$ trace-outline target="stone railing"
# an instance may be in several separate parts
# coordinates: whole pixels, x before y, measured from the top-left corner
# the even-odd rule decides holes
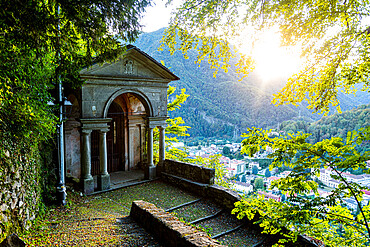
[[[234,203],[240,201],[241,199],[237,192],[214,184],[215,178],[215,170],[213,169],[203,167],[198,165],[166,159],[163,164],[157,168],[158,173],[157,174],[162,180],[173,184],[178,187],[194,193],[202,197],[209,199],[218,205],[230,211],[235,208]],[[246,216],[243,220],[246,227],[256,229],[258,232],[263,230],[253,222],[258,221],[258,215],[256,215],[254,220],[250,221]],[[310,242],[303,236],[299,235],[297,243],[295,241],[296,246],[303,246],[316,247],[317,245]]]
[[[203,167],[198,165],[187,163],[166,159],[163,164],[157,168],[159,172],[158,174],[164,181],[169,182],[181,188],[192,192],[197,194],[202,197],[209,198],[219,205],[231,211],[234,207],[234,203],[240,200],[241,198],[236,192],[226,188],[214,184],[215,178],[215,170],[210,168]]]
[[[199,165],[181,162],[173,160],[166,159],[163,164],[163,165],[157,167],[158,170],[159,168],[159,173],[163,173],[170,174],[176,176],[181,177],[185,179],[191,180],[194,182],[206,184],[214,184],[215,174],[215,170],[213,169],[207,168]]]

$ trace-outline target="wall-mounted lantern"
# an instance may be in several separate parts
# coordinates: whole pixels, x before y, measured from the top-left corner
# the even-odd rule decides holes
[[[97,113],[96,107],[94,104],[92,107],[92,113],[95,118],[96,116],[96,111]]]

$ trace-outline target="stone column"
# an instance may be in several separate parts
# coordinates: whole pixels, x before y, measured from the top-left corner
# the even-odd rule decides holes
[[[110,175],[108,174],[107,167],[107,148],[106,133],[110,130],[106,129],[101,129],[99,132],[99,147],[100,167],[100,173],[97,178],[97,184],[98,190],[106,190],[110,188]]]
[[[139,163],[140,161],[140,166],[143,167],[143,144],[142,125],[140,124],[137,125],[139,132],[139,151],[140,159]]]
[[[147,153],[148,158],[147,156],[148,161],[147,168],[145,172],[145,179],[151,179],[155,178],[156,173],[155,169],[156,171],[153,161],[153,127],[149,125],[148,128],[148,134]]]
[[[82,129],[82,147],[81,168],[81,180],[83,191],[86,194],[90,194],[95,191],[94,190],[94,181],[92,176],[91,175],[91,162],[90,137],[92,130],[90,129]]]
[[[161,165],[162,166],[165,159],[165,128],[163,127],[158,127],[159,129],[159,165]]]
[[[129,170],[133,169],[135,166],[135,147],[136,149],[135,136],[136,128],[137,128],[136,124],[130,123],[129,121],[129,134],[128,157],[129,164],[128,169]]]

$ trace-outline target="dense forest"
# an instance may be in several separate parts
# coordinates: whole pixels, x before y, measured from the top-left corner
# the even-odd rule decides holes
[[[309,138],[309,142],[313,143],[327,139],[333,137],[340,137],[345,139],[348,131],[358,130],[367,126],[370,125],[370,104],[366,105],[362,105],[358,107],[348,111],[346,111],[341,114],[336,113],[330,116],[326,116],[315,122],[309,123],[305,121],[301,120],[291,120],[283,122],[279,126],[279,131],[287,133],[295,133],[299,131],[312,134]],[[366,145],[369,146],[369,143]]]
[[[195,51],[189,51],[188,55],[190,59],[184,59],[182,52],[176,52],[171,56],[167,50],[159,51],[160,42],[163,33],[163,29],[154,32],[142,34],[134,44],[140,49],[147,53],[158,61],[162,61],[181,79],[172,83],[173,86],[186,89],[186,93],[190,95],[188,99],[180,109],[170,114],[182,117],[187,125],[191,127],[189,130],[190,138],[195,137],[208,137],[231,138],[239,137],[241,133],[245,132],[248,127],[276,128],[280,123],[290,120],[303,120],[307,122],[318,121],[323,115],[314,114],[306,108],[307,104],[303,103],[297,107],[291,105],[277,107],[271,104],[272,94],[278,91],[282,86],[285,81],[282,79],[273,82],[265,86],[256,74],[252,74],[242,80],[232,67],[226,74],[220,70],[215,78],[213,75],[213,71],[209,69],[208,65],[205,61],[199,65],[194,63],[196,56]],[[340,94],[339,98],[343,112],[352,108],[369,102],[369,94],[362,92],[358,92],[356,97]]]

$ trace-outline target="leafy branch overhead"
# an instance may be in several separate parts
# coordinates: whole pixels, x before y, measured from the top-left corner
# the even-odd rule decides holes
[[[79,72],[82,67],[90,65],[95,62],[100,62],[115,59],[125,50],[120,41],[133,42],[140,32],[139,20],[146,6],[150,4],[148,0],[128,1],[119,0],[103,1],[91,1],[87,0],[79,1],[42,1],[24,0],[10,1],[6,0],[0,2],[1,13],[0,34],[0,46],[1,50],[0,61],[1,66],[0,85],[1,94],[0,99],[0,131],[5,134],[9,132],[16,136],[28,136],[27,131],[35,137],[49,135],[52,131],[54,118],[50,108],[47,104],[56,95],[50,94],[59,74],[65,88],[78,87],[83,83],[79,76]]]
[[[305,63],[301,70],[290,77],[285,87],[275,95],[273,102],[278,105],[290,103],[295,105],[304,100],[309,103],[309,108],[322,114],[328,111],[330,106],[336,106],[340,112],[338,92],[355,93],[355,84],[359,84],[363,91],[370,91],[369,77],[370,71],[370,62],[368,54],[370,47],[369,23],[367,21],[370,15],[369,9],[370,5],[368,1],[325,1],[321,0],[283,1],[233,0],[227,1],[205,0],[191,0],[184,2],[176,11],[162,39],[162,49],[166,44],[172,54],[177,50],[181,51],[186,57],[189,50],[194,49],[198,52],[196,64],[206,59],[217,74],[218,69],[228,70],[234,54],[233,50],[238,50],[232,44],[243,42],[253,45],[259,40],[261,32],[277,29],[281,35],[281,46],[298,46]],[[254,58],[251,50],[245,54],[239,54],[240,59],[236,65],[239,72],[246,76],[254,67]]]
[[[351,181],[344,174],[350,169],[362,169],[364,173],[370,174],[370,170],[365,163],[370,159],[370,151],[358,152],[355,147],[370,140],[370,126],[358,131],[349,132],[346,139],[335,137],[311,144],[306,141],[309,134],[300,133],[279,137],[273,137],[270,132],[254,128],[249,130],[244,136],[242,152],[251,155],[270,146],[274,152],[268,156],[273,160],[270,168],[285,166],[290,167],[292,171],[289,176],[272,182],[272,188],[278,189],[288,198],[288,202],[277,202],[259,197],[246,198],[236,204],[234,211],[240,218],[247,217],[252,220],[256,214],[260,216],[258,223],[268,232],[273,233],[281,232],[285,229],[295,229],[287,238],[295,238],[302,233],[323,241],[330,246],[367,246],[370,240],[369,218],[370,214],[370,206],[363,204],[363,192],[367,187]],[[319,177],[324,168],[332,172],[331,178],[340,181],[338,187],[332,189],[327,197],[319,194],[318,185],[313,178]],[[359,211],[354,217],[349,209],[344,206],[345,199],[352,198],[356,201]],[[314,193],[314,198],[307,196]]]

